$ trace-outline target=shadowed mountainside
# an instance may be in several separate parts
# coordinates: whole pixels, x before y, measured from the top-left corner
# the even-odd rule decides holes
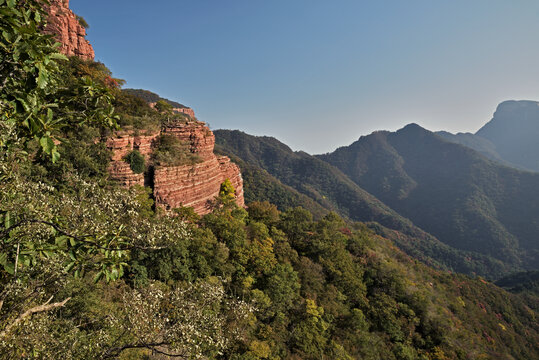
[[[371,224],[371,227],[384,236],[390,238],[408,253],[425,262],[434,265],[440,265],[453,270],[466,273],[476,273],[495,278],[511,270],[513,266],[505,264],[492,258],[476,253],[466,252],[453,249],[429,234],[420,229],[349,179],[345,174],[335,167],[319,159],[304,152],[294,152],[286,145],[271,137],[255,137],[239,131],[215,130],[216,143],[220,152],[232,157],[241,159],[240,166],[244,175],[246,199],[255,200],[265,200],[274,189],[261,189],[259,180],[247,175],[246,168],[255,169],[257,174],[267,173],[287,186],[312,199],[323,208],[337,212],[353,220],[367,222],[376,222],[382,225]],[[258,182],[256,198],[249,190],[253,181]],[[276,201],[273,197],[269,197],[270,202]],[[295,206],[304,204],[296,203]]]
[[[318,156],[340,169],[359,185],[377,197],[400,214],[410,219],[418,226],[431,233],[450,246],[491,256],[513,265],[533,269],[538,267],[538,248],[536,235],[539,229],[537,218],[539,211],[539,174],[520,171],[492,162],[477,152],[463,146],[445,141],[439,136],[412,123],[397,132],[378,132],[361,138],[350,146],[339,148],[334,153]]]
[[[470,148],[480,153],[489,159],[497,162],[501,164],[519,169],[524,170],[524,168],[505,160],[498,154],[496,150],[496,146],[490,141],[484,138],[471,133],[460,133],[454,134],[444,131],[439,131],[435,133],[448,141],[462,145]]]

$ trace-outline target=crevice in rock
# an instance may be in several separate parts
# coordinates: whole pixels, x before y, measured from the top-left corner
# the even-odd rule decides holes
[[[144,174],[144,187],[147,187],[151,189],[151,194],[150,192],[149,196],[153,201],[154,203],[152,207],[154,211],[155,210],[156,204],[154,193],[154,183],[155,169],[154,165],[151,165],[147,167],[147,169]]]

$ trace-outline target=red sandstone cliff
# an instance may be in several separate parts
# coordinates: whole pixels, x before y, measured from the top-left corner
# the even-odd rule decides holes
[[[204,123],[196,121],[194,111],[189,108],[174,108],[173,111],[187,114],[194,120],[190,122],[172,124],[157,132],[144,134],[136,134],[132,132],[119,132],[113,137],[107,140],[107,146],[113,153],[109,170],[111,177],[125,186],[139,185],[152,187],[156,204],[167,209],[183,206],[193,207],[198,214],[206,214],[211,210],[209,204],[218,195],[221,183],[228,178],[236,190],[236,201],[239,206],[244,206],[243,183],[239,167],[231,162],[228,157],[217,157],[213,152],[215,141],[214,135]],[[81,26],[76,16],[69,8],[69,0],[51,0],[48,21],[44,31],[55,36],[62,45],[59,51],[69,56],[76,56],[90,60],[94,60],[94,50],[85,38],[86,34],[85,28]],[[144,174],[137,174],[132,171],[129,164],[122,159],[130,152],[136,149],[144,156],[148,164],[156,144],[156,138],[162,134],[174,135],[183,143],[188,144],[188,151],[197,155],[202,161],[193,165],[171,166],[157,166]]]
[[[244,206],[243,183],[239,167],[224,156],[217,156],[213,153],[215,138],[210,129],[202,122],[193,121],[188,123],[173,124],[158,132],[136,135],[131,132],[117,133],[115,137],[108,139],[107,146],[113,153],[110,169],[111,177],[125,186],[141,185],[152,186],[153,194],[157,205],[167,209],[183,206],[193,207],[198,214],[205,214],[211,211],[210,203],[219,193],[221,183],[228,178],[236,190],[236,201],[239,206]],[[144,174],[135,174],[123,159],[131,150],[137,150],[145,157],[148,163],[155,145],[155,139],[162,134],[173,135],[188,145],[190,152],[197,155],[202,161],[192,165],[170,166],[156,166],[152,171],[148,171]]]
[[[68,56],[77,56],[89,60],[93,60],[95,56],[94,51],[89,41],[85,39],[86,33],[86,29],[80,25],[79,21],[76,16],[69,8],[69,0],[50,0],[50,6],[47,10],[49,15],[46,26],[44,30],[45,33],[54,35],[57,41],[61,43],[60,52]]]

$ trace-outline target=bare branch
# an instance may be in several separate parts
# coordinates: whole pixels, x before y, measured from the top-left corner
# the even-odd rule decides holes
[[[124,350],[131,349],[146,349],[151,350],[157,353],[170,357],[187,359],[187,356],[184,354],[177,354],[169,353],[163,350],[158,349],[157,347],[169,345],[165,341],[160,343],[149,343],[129,344],[119,347],[111,348],[107,350],[101,359],[106,359],[116,357],[121,354]]]
[[[15,261],[14,272],[14,277],[17,278],[17,273],[18,263],[20,251],[20,242],[18,242],[17,245],[16,257]]]
[[[50,304],[52,296],[46,303],[29,309],[18,317],[1,332],[0,333],[0,339],[6,336],[11,330],[11,329],[15,327],[26,318],[32,315],[37,313],[50,311],[56,308],[63,307],[71,298],[70,296],[61,302],[54,303]]]

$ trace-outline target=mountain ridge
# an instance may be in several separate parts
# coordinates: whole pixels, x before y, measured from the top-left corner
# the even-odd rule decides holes
[[[446,141],[437,135],[413,123],[395,132],[376,133],[362,138],[347,147],[342,147],[331,153],[318,157],[338,167],[353,180],[401,214],[409,218],[420,227],[433,234],[452,246],[471,251],[485,251],[501,259],[496,246],[503,246],[509,255],[504,260],[518,265],[523,255],[516,255],[514,248],[517,243],[533,250],[534,242],[532,232],[520,228],[534,228],[533,219],[527,218],[531,225],[526,226],[526,221],[520,220],[519,216],[524,213],[530,197],[539,200],[539,194],[529,182],[539,185],[539,174],[524,172],[497,164],[471,149],[464,146]],[[537,256],[534,252],[525,263],[537,265]],[[473,242],[468,242],[465,237],[475,234]],[[537,205],[532,203],[529,210],[536,209]],[[487,235],[477,231],[481,228]],[[523,201],[516,201],[515,196]]]
[[[484,275],[496,273],[500,275],[511,270],[500,262],[478,254],[463,252],[453,249],[414,225],[411,221],[403,217],[374,196],[358,186],[341,171],[320,159],[303,152],[294,152],[287,146],[274,138],[252,136],[236,130],[214,130],[220,151],[231,157],[236,157],[249,164],[264,169],[285,184],[310,197],[327,209],[335,211],[355,221],[370,222],[374,221],[380,223],[382,227],[373,226],[379,233],[389,236],[409,253],[430,264],[445,264],[457,271],[468,273],[476,272]],[[398,230],[402,235],[395,234],[389,229]]]

